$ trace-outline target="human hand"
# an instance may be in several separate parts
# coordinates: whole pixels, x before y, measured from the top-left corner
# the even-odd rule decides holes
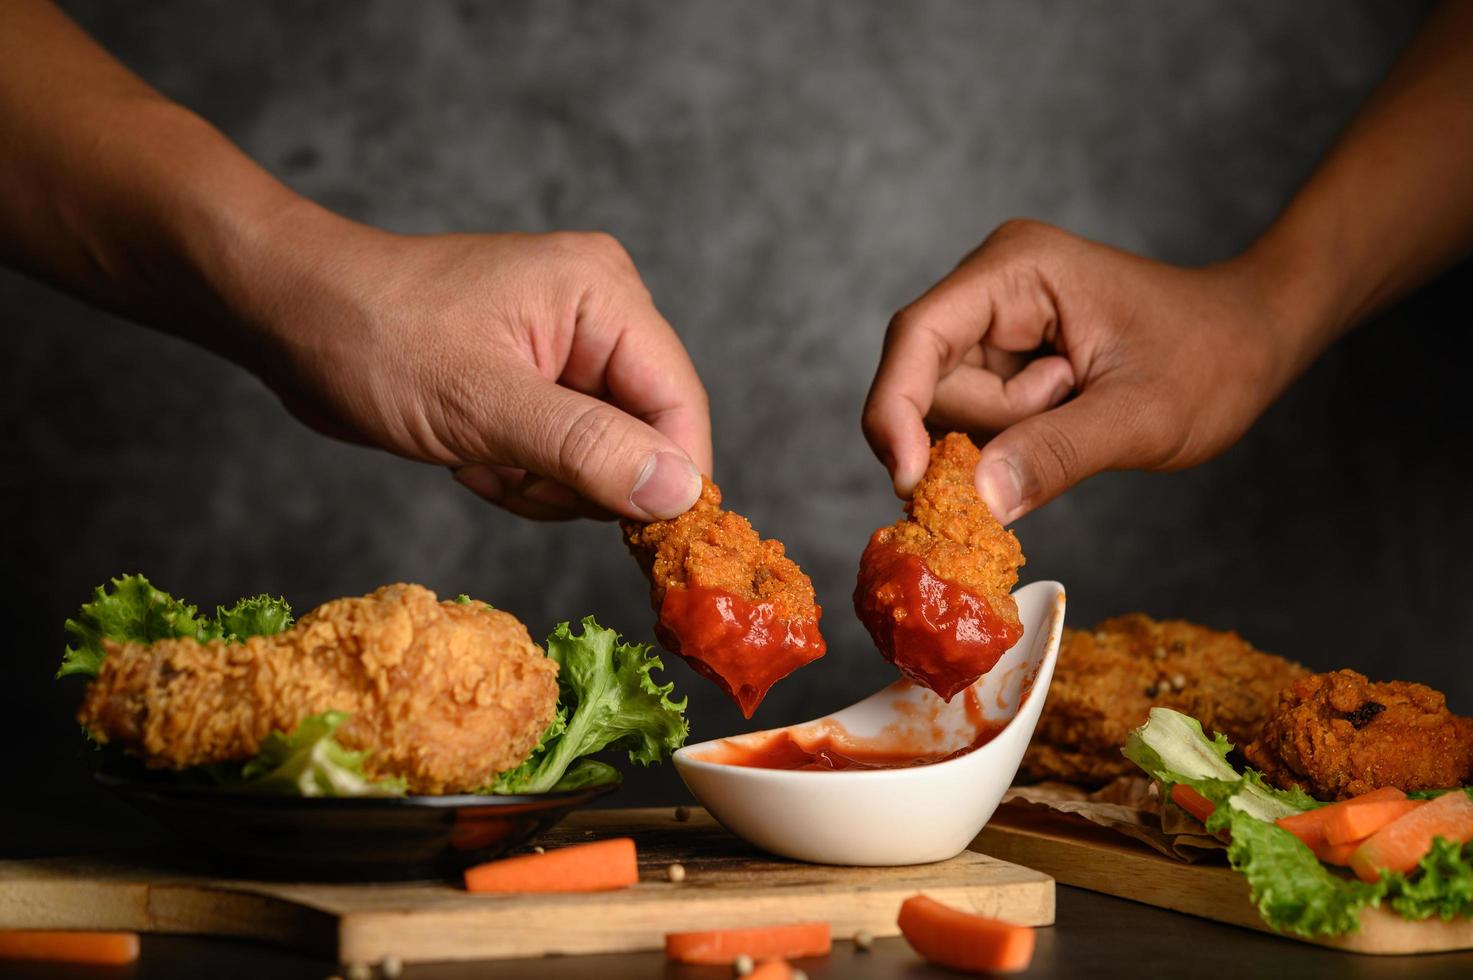
[[[284,218],[280,230],[298,272],[274,284],[256,268],[238,277],[234,303],[268,347],[257,368],[291,411],[321,431],[452,469],[461,484],[515,514],[538,519],[619,515],[641,520],[672,517],[688,509],[700,493],[699,473],[712,467],[707,394],[678,337],[657,311],[627,252],[609,235],[587,233],[403,236],[377,231],[312,208],[308,217]]]
[[[1296,342],[1306,334],[1269,275],[1246,259],[1200,269],[1185,269],[1147,260],[1032,221],[1005,223],[952,272],[893,318],[863,416],[865,436],[892,474],[897,494],[908,498],[929,458],[927,425],[993,437],[984,447],[977,473],[978,490],[1000,521],[1012,522],[1097,471],[1124,468],[1177,470],[1206,460],[1232,446],[1312,355]]]

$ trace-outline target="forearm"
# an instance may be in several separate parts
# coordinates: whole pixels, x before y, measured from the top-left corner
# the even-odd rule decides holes
[[[1453,0],[1435,11],[1374,94],[1277,221],[1239,262],[1268,286],[1278,313],[1277,328],[1286,334],[1286,365],[1296,374],[1338,336],[1463,257],[1473,246],[1473,1]]]
[[[247,363],[258,360],[249,323],[260,297],[246,294],[245,284],[266,269],[254,268],[283,247],[279,231],[301,232],[301,213],[321,213],[249,160],[205,121],[157,93],[107,54],[48,2],[18,0],[0,5],[0,170],[0,251],[5,261],[112,311],[188,337]]]

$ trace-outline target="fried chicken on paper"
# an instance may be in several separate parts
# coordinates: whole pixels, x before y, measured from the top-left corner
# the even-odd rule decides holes
[[[1185,621],[1157,621],[1140,613],[1106,619],[1091,630],[1065,629],[1052,682],[1038,724],[1020,770],[1025,776],[1094,787],[1139,770],[1119,751],[1130,731],[1146,723],[1151,707],[1167,707],[1200,720],[1206,732],[1220,731],[1239,747],[1256,738],[1274,706],[1280,690],[1308,673],[1302,666],[1256,649],[1234,632],[1214,630]]]
[[[1304,677],[1282,691],[1259,737],[1244,750],[1247,760],[1280,789],[1298,785],[1318,800],[1342,800],[1388,785],[1406,791],[1451,788],[1473,780],[1473,719],[1454,715],[1447,709],[1444,695],[1426,685],[1399,681],[1375,683],[1355,671],[1341,670]]]
[[[1024,558],[1016,538],[995,519],[977,492],[974,475],[981,453],[966,435],[952,432],[932,446],[930,464],[906,506],[907,518],[875,532],[863,554],[854,599],[856,611],[884,656],[903,672],[948,700],[987,672],[1021,636],[1023,631],[1011,593]]]
[[[412,793],[470,792],[485,786],[500,772],[519,764],[537,743],[554,715],[558,696],[557,663],[546,658],[517,618],[479,603],[440,602],[423,586],[399,584],[382,587],[368,596],[334,600],[317,608],[284,632],[233,643],[170,639],[147,645],[106,643],[107,655],[88,691],[78,718],[99,741],[118,743],[157,766],[181,769],[202,764],[250,759],[273,729],[290,733],[302,718],[327,710],[350,713],[334,737],[348,749],[370,751],[364,770],[373,779],[401,777]]]
[[[646,523],[622,522],[626,543],[651,582],[651,602],[658,616],[655,632],[663,646],[684,658],[696,671],[716,683],[737,702],[745,717],[750,717],[773,684],[801,666],[823,656],[827,647],[817,627],[821,614],[810,578],[787,556],[781,542],[761,538],[743,516],[722,508],[722,494],[716,484],[703,477],[702,493],[690,511],[672,519]]]

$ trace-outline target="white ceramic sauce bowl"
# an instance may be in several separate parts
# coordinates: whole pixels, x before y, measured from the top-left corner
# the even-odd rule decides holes
[[[1065,610],[1065,593],[1060,583],[1044,581],[1026,585],[1014,594],[1025,633],[990,672],[947,704],[932,692],[904,679],[839,712],[803,724],[688,745],[674,753],[676,768],[695,797],[728,830],[767,852],[815,863],[870,866],[919,864],[949,859],[964,850],[991,817],[1015,775],[1036,725],[1056,663]],[[936,757],[964,749],[976,740],[978,708],[988,727],[1005,726],[978,749],[945,761],[905,768],[824,771],[763,768],[711,761],[732,750],[767,743],[775,733],[789,733],[799,741],[838,735],[847,746],[881,748],[898,742]]]

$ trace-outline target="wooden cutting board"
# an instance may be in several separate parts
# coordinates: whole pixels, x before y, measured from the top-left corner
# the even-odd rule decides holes
[[[635,810],[592,810],[575,813],[541,840],[547,848],[607,836],[632,836],[638,844],[641,882],[631,889],[587,895],[498,896],[469,894],[455,886],[424,884],[298,884],[227,880],[163,868],[158,853],[0,862],[0,928],[104,929],[234,936],[290,946],[349,963],[372,963],[392,954],[403,962],[481,959],[662,949],[665,932],[817,920],[828,920],[837,939],[864,929],[877,936],[897,935],[896,914],[904,898],[922,890],[943,902],[1024,924],[1049,925],[1054,917],[1054,883],[1047,875],[971,851],[939,864],[892,868],[829,867],[782,860],[751,849],[696,808],[687,822],[676,821],[673,808]],[[682,884],[668,882],[667,866],[678,861],[687,871]]]
[[[1473,920],[1412,922],[1384,909],[1365,909],[1359,932],[1335,938],[1309,940],[1274,932],[1262,919],[1251,901],[1245,878],[1222,863],[1188,864],[1168,858],[1134,840],[1076,817],[1053,813],[1031,805],[1004,804],[971,846],[974,850],[1050,874],[1060,883],[1336,949],[1365,954],[1429,953],[1473,949]]]

